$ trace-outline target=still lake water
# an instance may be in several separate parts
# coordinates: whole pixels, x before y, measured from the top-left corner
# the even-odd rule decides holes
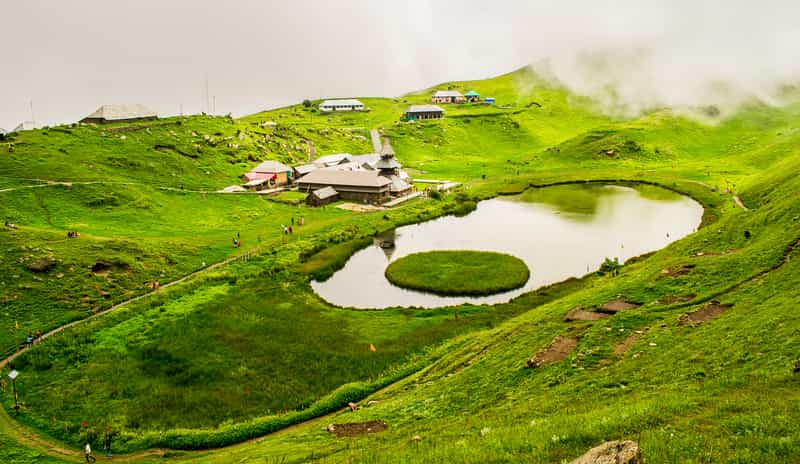
[[[529,190],[519,195],[497,198],[480,202],[475,211],[464,217],[443,217],[423,223],[401,227],[380,238],[395,242],[395,248],[386,249],[379,247],[378,242],[355,253],[341,270],[324,282],[313,281],[310,286],[325,300],[337,306],[363,308],[408,307],[442,307],[465,303],[494,304],[505,302],[521,294],[568,278],[581,276],[598,269],[606,257],[618,257],[621,263],[630,258],[659,249],[696,231],[701,221],[703,207],[694,200],[657,187],[635,187],[588,185],[566,185]],[[531,272],[530,280],[519,289],[483,297],[447,297],[396,287],[385,278],[384,271],[390,262],[406,255],[422,251],[460,249],[496,251],[513,255],[525,261]]]

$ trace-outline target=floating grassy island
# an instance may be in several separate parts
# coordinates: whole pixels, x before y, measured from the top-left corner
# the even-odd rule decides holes
[[[511,290],[521,287],[528,281],[530,274],[528,267],[522,260],[510,255],[494,252],[457,250],[414,253],[392,262],[387,268],[385,274],[388,280],[399,287],[429,292],[441,295],[454,296],[484,296]]]

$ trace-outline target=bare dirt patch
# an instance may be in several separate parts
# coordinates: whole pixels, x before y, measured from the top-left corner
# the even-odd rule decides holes
[[[732,305],[722,304],[720,302],[712,300],[705,305],[702,309],[679,316],[678,325],[697,324],[717,318],[723,313],[732,307]]]
[[[92,272],[97,275],[106,275],[112,271],[126,271],[130,270],[130,266],[125,263],[117,262],[97,261],[92,267]]]
[[[661,277],[671,277],[682,276],[690,274],[696,266],[695,264],[688,264],[680,266],[671,268],[662,269],[661,273]]]
[[[577,339],[558,336],[548,347],[536,353],[532,358],[527,361],[526,366],[528,368],[538,368],[551,363],[557,362],[562,360],[574,350],[577,345]]]
[[[625,311],[637,308],[642,304],[631,302],[629,302],[619,299],[615,300],[612,300],[601,305],[598,311],[604,313],[613,315],[619,312]]]
[[[610,316],[607,314],[593,311],[589,311],[579,307],[577,307],[569,311],[565,317],[565,322],[580,321],[593,321],[603,319]]]
[[[638,330],[621,342],[614,346],[614,353],[617,355],[622,355],[626,353],[636,342],[645,332],[641,330]]]
[[[386,423],[382,420],[371,421],[358,423],[336,424],[332,424],[327,427],[327,430],[339,437],[356,436],[371,433],[381,432],[387,429]]]

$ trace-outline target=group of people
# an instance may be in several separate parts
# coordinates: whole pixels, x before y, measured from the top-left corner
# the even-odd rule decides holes
[[[71,239],[80,237],[80,233],[76,231],[68,231],[67,236]]]
[[[36,343],[36,341],[40,339],[42,335],[40,330],[36,330],[35,334],[28,333],[28,334],[25,340],[25,348],[29,348]]]
[[[111,449],[113,434],[107,429],[104,435],[104,447],[106,454],[107,459],[112,457]],[[93,455],[92,452],[91,444],[87,442],[84,448],[84,451],[86,462],[93,463],[97,460]]]

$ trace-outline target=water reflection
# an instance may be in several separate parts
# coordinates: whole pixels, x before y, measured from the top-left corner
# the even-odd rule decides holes
[[[338,306],[365,308],[379,308],[401,306],[440,307],[465,303],[492,304],[503,302],[536,288],[596,270],[606,257],[617,257],[623,262],[631,257],[659,249],[695,231],[702,217],[702,206],[690,199],[661,189],[646,188],[644,196],[638,189],[616,186],[569,185],[532,190],[518,196],[499,198],[480,202],[476,211],[464,217],[445,217],[419,224],[401,227],[375,240],[373,245],[355,253],[343,268],[325,282],[312,282],[313,289],[326,300]],[[511,254],[525,261],[531,271],[531,278],[523,288],[485,297],[445,297],[395,287],[385,279],[384,272],[389,262],[411,253],[443,249],[462,249],[496,251]]]

